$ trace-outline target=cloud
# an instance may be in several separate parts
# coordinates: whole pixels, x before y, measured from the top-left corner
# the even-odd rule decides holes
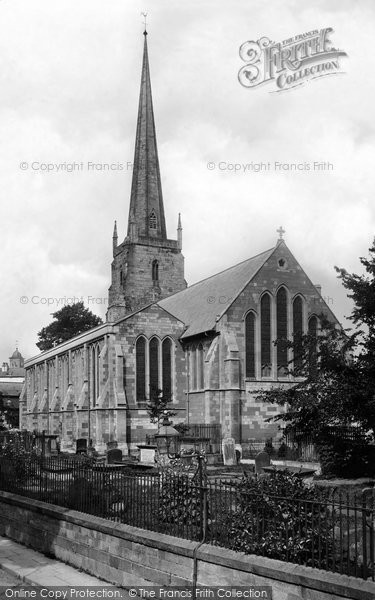
[[[0,350],[4,361],[18,340],[25,357],[36,353],[36,332],[49,322],[59,299],[77,297],[105,299],[109,285],[113,220],[118,220],[120,238],[125,235],[131,182],[131,168],[107,171],[89,170],[86,163],[128,164],[133,158],[143,39],[140,11],[149,11],[149,47],[154,103],[168,232],[174,238],[178,212],[182,212],[186,279],[191,283],[274,245],[280,223],[287,231],[286,242],[313,281],[322,284],[339,319],[350,312],[350,305],[332,267],[336,264],[358,272],[359,256],[366,255],[374,230],[374,183],[371,158],[374,154],[374,127],[370,118],[375,94],[372,74],[375,58],[363,49],[371,47],[375,17],[372,2],[313,1],[305,5],[291,0],[284,2],[203,2],[182,0],[176,6],[167,1],[126,3],[114,0],[104,9],[101,0],[55,3],[43,0],[3,0],[0,4],[0,140],[0,170],[2,181],[2,335]],[[269,94],[267,89],[249,90],[239,85],[236,74],[241,66],[238,49],[242,41],[267,36],[276,41],[316,28],[333,26],[332,41],[349,55],[342,62],[343,75],[312,82],[289,94]],[[263,161],[293,163],[332,162],[334,171],[238,172],[207,168],[207,162],[244,164]],[[32,167],[32,163],[85,164],[83,170],[48,172]],[[57,299],[53,304],[19,301],[23,295]],[[104,318],[106,305],[98,302],[89,307]],[[28,169],[20,170],[20,162],[28,162]]]

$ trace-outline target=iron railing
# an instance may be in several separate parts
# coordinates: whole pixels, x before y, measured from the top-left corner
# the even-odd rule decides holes
[[[166,469],[141,474],[122,465],[94,464],[88,459],[74,460],[63,457],[0,457],[0,489],[9,492],[149,530],[166,533],[177,537],[200,541],[250,553],[362,578],[374,580],[374,488],[369,488],[359,493],[318,490],[311,496],[296,497],[282,494],[264,494],[260,488],[250,493],[244,480],[232,480],[224,478],[198,477],[188,473],[176,474]]]

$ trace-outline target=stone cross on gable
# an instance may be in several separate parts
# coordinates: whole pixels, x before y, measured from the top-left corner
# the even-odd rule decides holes
[[[279,233],[279,239],[282,240],[283,238],[284,233],[285,235],[285,231],[281,225],[277,231],[278,235]]]

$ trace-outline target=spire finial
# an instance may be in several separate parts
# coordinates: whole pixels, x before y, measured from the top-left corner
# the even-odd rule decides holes
[[[285,231],[281,225],[279,228],[279,229],[276,230],[279,235],[279,241],[282,240],[283,240],[283,236],[285,233]]]
[[[147,33],[147,13],[143,12],[139,13],[144,17],[143,26],[144,24],[144,34],[146,37]]]

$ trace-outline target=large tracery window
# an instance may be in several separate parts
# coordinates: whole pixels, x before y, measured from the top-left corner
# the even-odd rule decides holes
[[[245,378],[255,378],[255,314],[251,312],[246,315],[245,322]]]
[[[267,293],[262,296],[261,303],[261,373],[262,377],[271,377],[271,310],[270,295]]]
[[[287,299],[287,294],[286,289],[283,287],[279,289],[276,298],[276,316],[277,328],[276,334],[278,342],[277,345],[277,372],[278,376],[286,376],[288,373],[288,351],[287,347],[288,329]]]
[[[303,296],[299,293],[291,301],[289,291],[286,286],[282,284],[275,295],[267,291],[262,294],[258,308],[259,314],[250,309],[244,317],[244,375],[246,379],[254,379],[260,376],[266,380],[275,377],[284,379],[290,376],[289,364],[293,359],[294,376],[299,376],[303,365],[304,349],[304,334],[308,331],[311,340],[310,345],[309,358],[313,368],[317,368],[319,344],[319,318],[315,315],[311,315],[307,322]],[[193,385],[195,380],[193,372],[192,379]]]
[[[173,398],[173,360],[174,342],[169,338],[165,338],[162,343],[155,335],[149,342],[143,337],[138,338],[135,347],[136,373],[136,396],[137,402],[144,402],[148,399],[155,398],[158,391],[162,391],[164,395]]]

